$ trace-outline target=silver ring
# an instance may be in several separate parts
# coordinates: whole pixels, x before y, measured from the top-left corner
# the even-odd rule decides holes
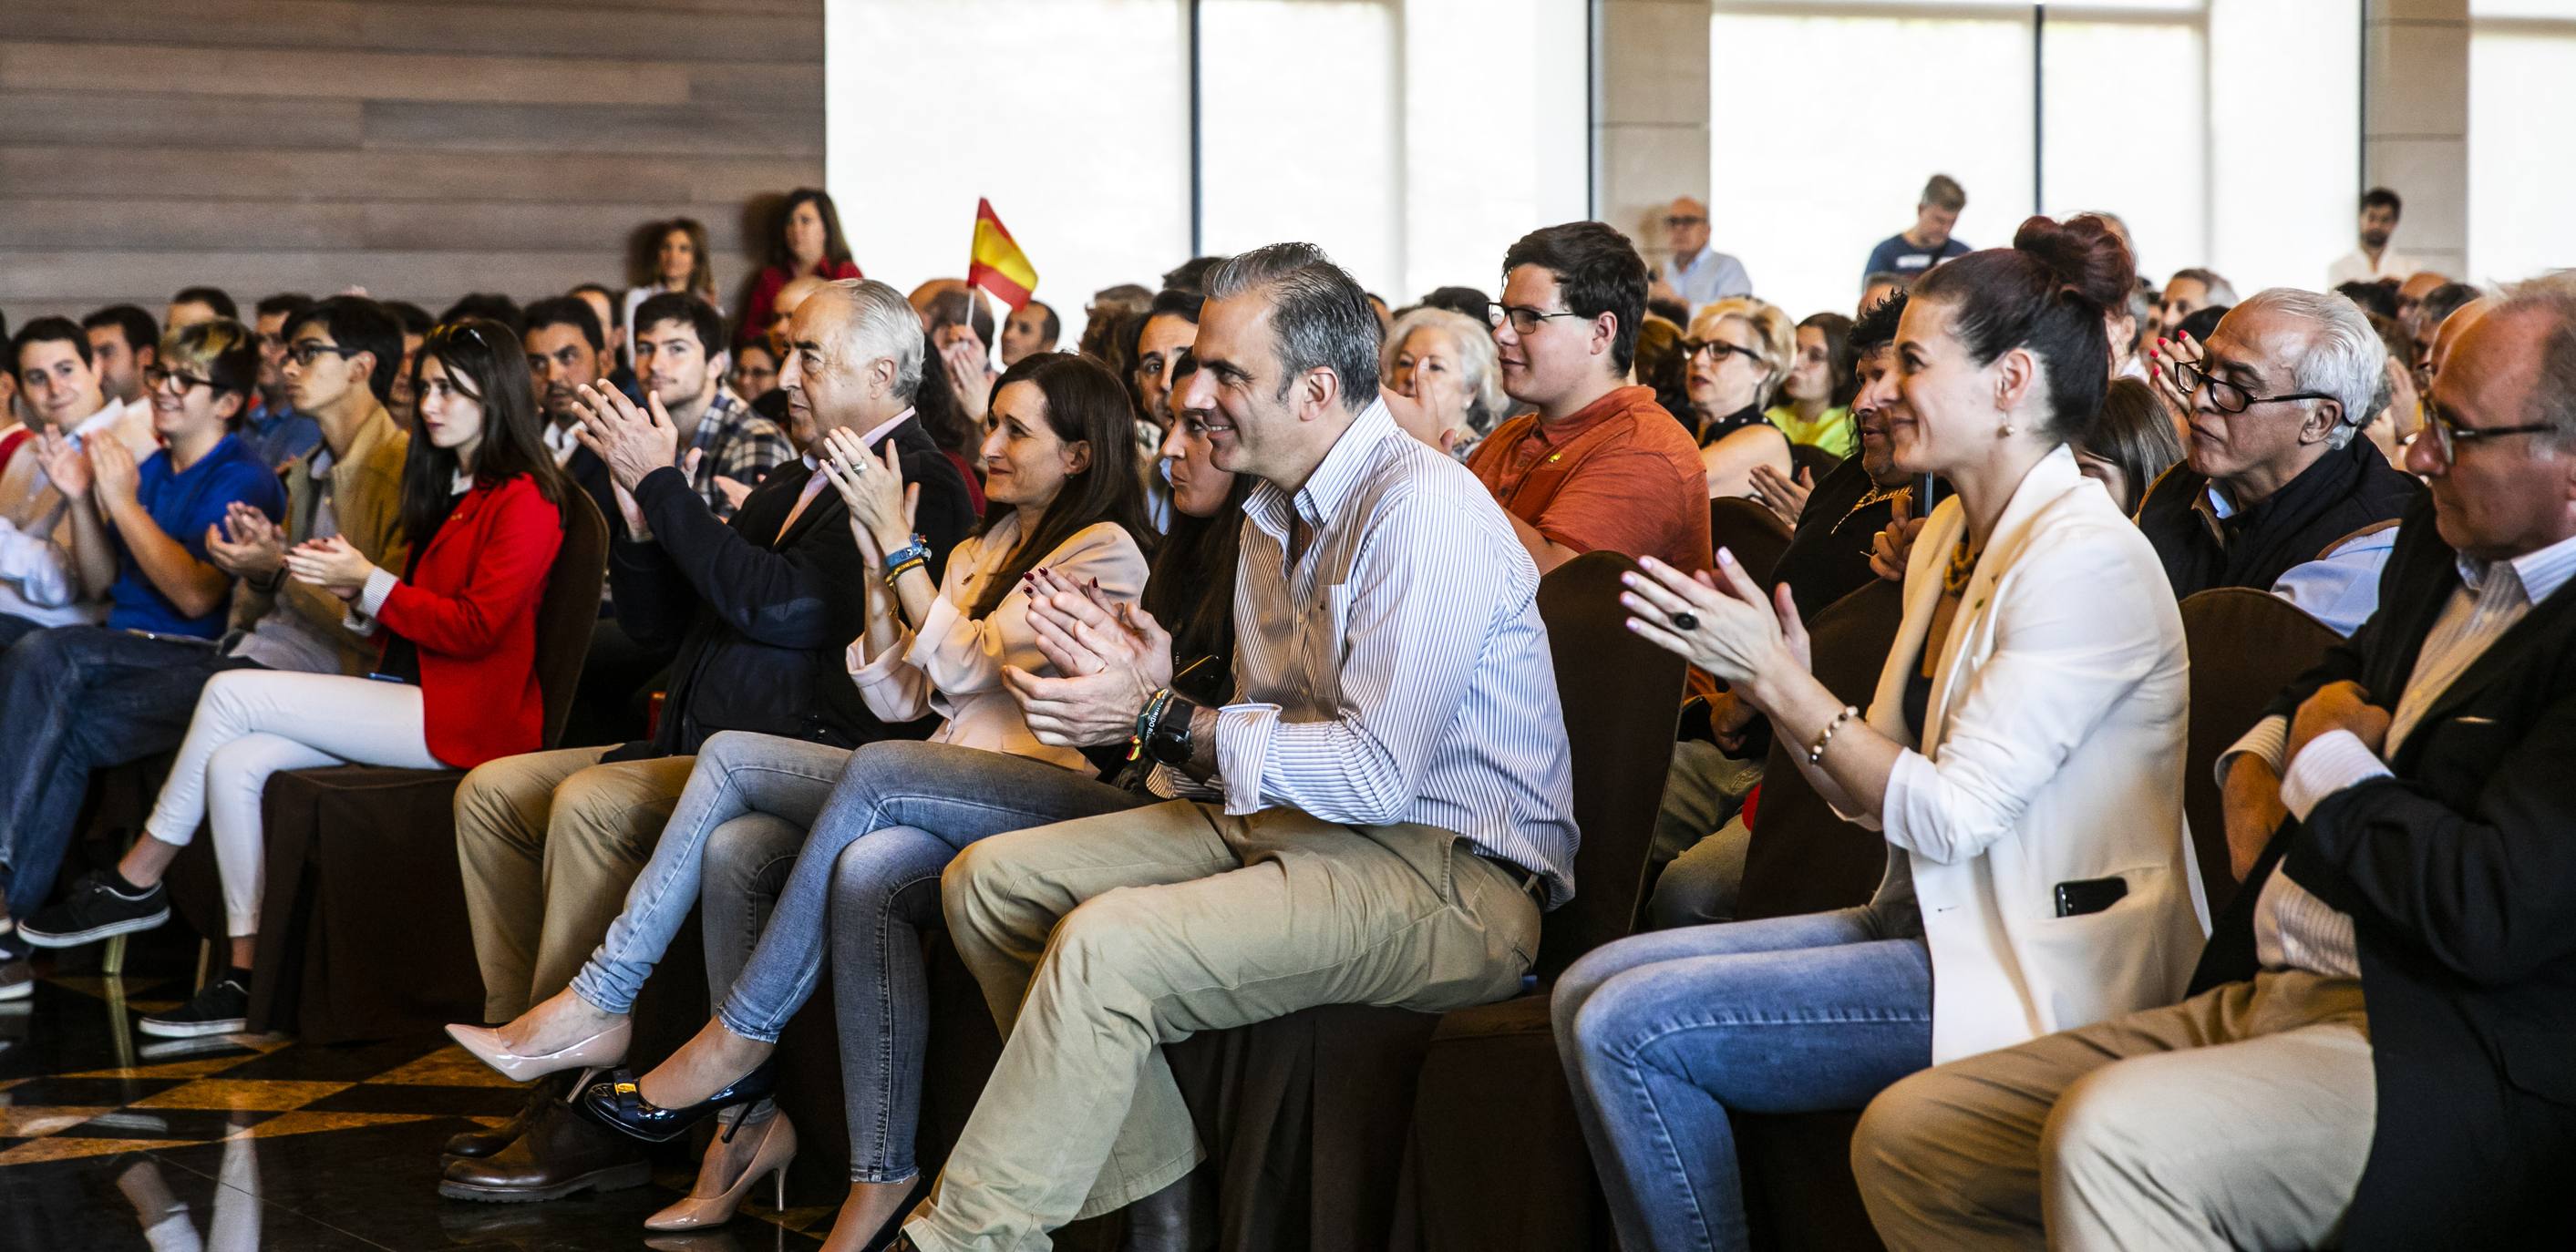
[[[1686,610],[1672,614],[1671,622],[1678,629],[1685,632],[1697,629],[1700,624],[1699,619],[1693,614]]]

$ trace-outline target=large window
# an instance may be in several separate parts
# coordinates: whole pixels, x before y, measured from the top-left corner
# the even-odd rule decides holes
[[[1400,305],[1446,283],[1493,289],[1507,244],[1533,226],[1587,216],[1589,191],[1584,178],[1587,108],[1583,0],[1201,0],[1202,145],[1205,247],[1220,254],[1290,238],[1317,242],[1371,289]]]
[[[830,185],[858,260],[868,274],[907,289],[924,279],[965,273],[978,198],[988,198],[1040,274],[1036,295],[1064,318],[1064,346],[1071,348],[1091,292],[1124,281],[1154,285],[1158,275],[1189,255],[1191,224],[1187,6],[1182,0],[869,0],[828,6],[827,163]]]
[[[2473,0],[2469,69],[2468,202],[2468,268],[2471,281],[2488,282],[2525,278],[2556,268],[2576,266],[2576,247],[2567,244],[2571,205],[2576,207],[2576,170],[2563,158],[2568,136],[2576,133],[2576,97],[2565,86],[2576,73],[2576,4],[2566,0]]]
[[[2188,266],[2215,267],[2245,292],[2267,285],[2320,283],[2328,261],[2349,247],[2350,203],[2358,179],[2359,0],[2105,0],[2037,5],[2022,0],[1715,0],[1711,28],[1711,168],[1716,247],[1742,256],[1760,294],[1798,313],[1852,306],[1870,247],[1911,223],[1917,194],[1931,172],[1950,173],[1970,194],[1955,235],[1976,246],[2002,246],[2024,216],[2106,210],[2122,216],[2151,278]]]
[[[1099,0],[873,0],[829,6],[828,170],[857,254],[869,274],[902,286],[964,271],[976,199],[989,197],[1040,273],[1039,295],[1066,316],[1068,344],[1090,293],[1117,282],[1145,283],[1196,251],[1221,254],[1292,238],[1320,244],[1365,284],[1399,306],[1450,282],[1493,288],[1505,246],[1532,226],[1587,216],[1587,0]],[[1197,13],[1197,131],[1192,133],[1191,12]]]

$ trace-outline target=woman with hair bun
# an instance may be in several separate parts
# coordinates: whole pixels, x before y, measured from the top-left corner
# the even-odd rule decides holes
[[[1622,1245],[1632,1250],[1747,1246],[1730,1113],[1860,1108],[1889,1083],[1928,1066],[2178,998],[2202,942],[2199,896],[2181,810],[2187,679],[2181,622],[2155,553],[2098,482],[2080,473],[2074,451],[2102,409],[2110,350],[2103,315],[2134,281],[2127,251],[2099,221],[2031,218],[2009,248],[1976,252],[1931,271],[1914,286],[1896,341],[1906,411],[1889,430],[1896,465],[1951,485],[1914,543],[1904,582],[1904,620],[1865,716],[1815,680],[1794,602],[1768,596],[1729,553],[1697,580],[1649,560],[1629,581],[1630,628],[1722,679],[1770,720],[1814,785],[1846,818],[1884,832],[1889,863],[1869,904],[1839,911],[1639,935],[1594,951],[1557,982],[1553,1018],[1581,1122],[1601,1170]]]

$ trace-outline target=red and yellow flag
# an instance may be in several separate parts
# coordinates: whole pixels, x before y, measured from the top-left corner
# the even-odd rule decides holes
[[[987,290],[1016,312],[1029,302],[1039,277],[986,198],[979,200],[967,278],[969,284]]]

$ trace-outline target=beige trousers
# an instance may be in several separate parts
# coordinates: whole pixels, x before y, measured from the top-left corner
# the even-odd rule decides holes
[[[566,987],[603,938],[668,820],[691,774],[693,756],[601,764],[606,747],[541,752],[498,759],[469,772],[454,799],[458,849],[475,949],[486,987],[486,1020],[505,1022]]]
[[[1890,1248],[2260,1249],[2328,1246],[2341,1229],[2373,1138],[2377,1094],[2360,982],[2295,972],[2268,973],[2184,1001],[1936,1067],[1901,1080],[1870,1103],[1852,1143],[1852,1163],[1874,1225]]]
[[[1514,995],[1537,947],[1539,909],[1512,874],[1478,857],[1451,833],[1424,826],[1348,828],[1285,809],[1229,818],[1217,807],[1179,801],[984,839],[966,848],[943,875],[943,907],[955,947],[979,981],[1007,1043],[933,1194],[906,1227],[927,1252],[1012,1252],[1050,1247],[1048,1232],[1068,1221],[1122,1207],[1185,1176],[1201,1156],[1191,1120],[1158,1045],[1330,1003],[1374,1004],[1437,1012]]]

